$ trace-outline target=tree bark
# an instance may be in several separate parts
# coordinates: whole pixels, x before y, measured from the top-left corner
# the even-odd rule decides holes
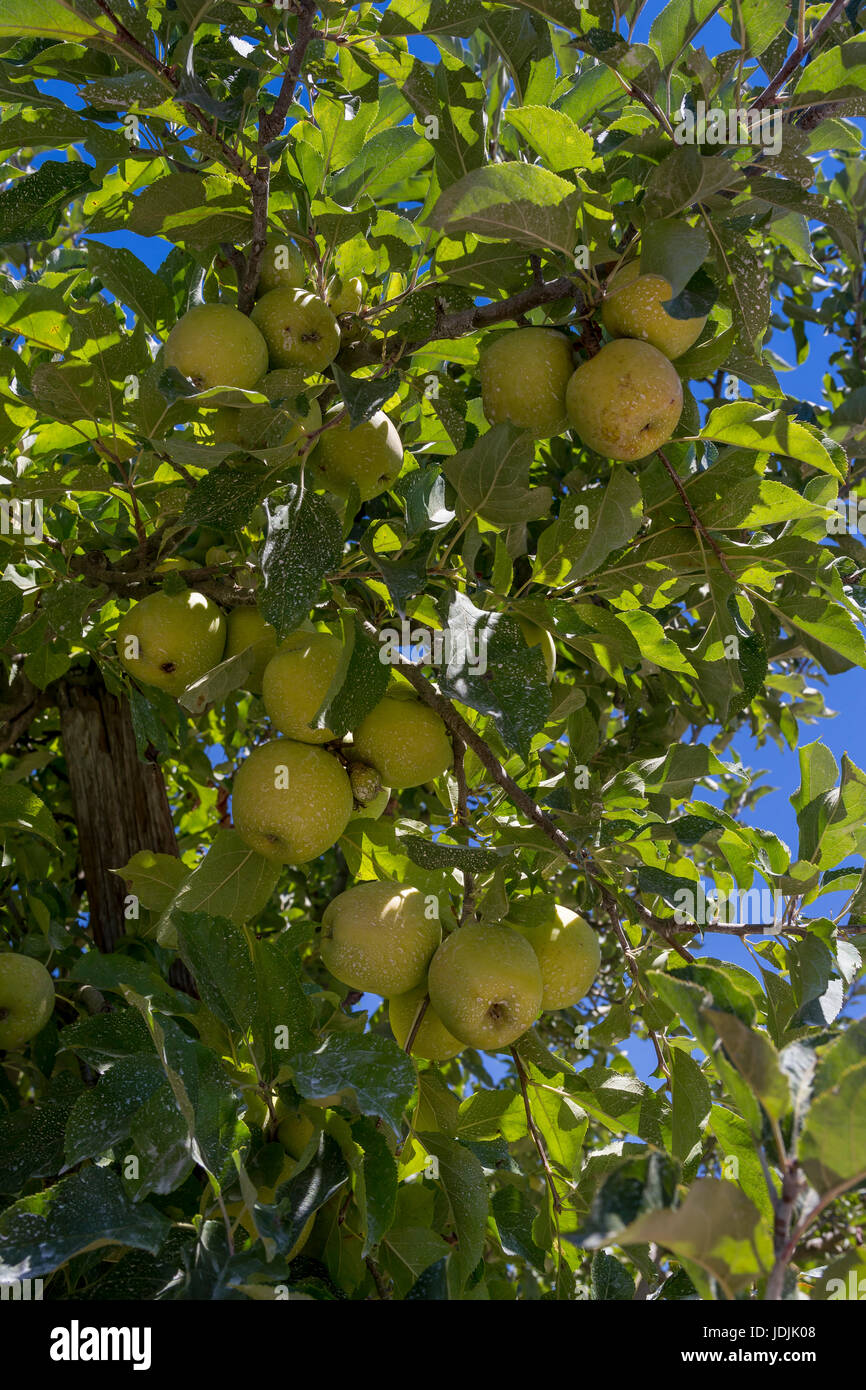
[[[88,685],[62,680],[58,685],[62,737],[74,811],[94,942],[100,951],[111,952],[126,930],[124,914],[125,884],[113,870],[121,869],[140,849],[177,856],[176,838],[162,774],[156,764],[139,761],[128,703],[110,694],[95,671]]]

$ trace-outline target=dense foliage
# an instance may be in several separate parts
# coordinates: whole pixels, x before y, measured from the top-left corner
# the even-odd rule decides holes
[[[866,773],[813,739],[828,678],[865,664],[866,549],[856,527],[866,448],[864,289],[866,42],[857,2],[669,0],[646,25],[634,0],[392,0],[388,5],[207,0],[0,0],[0,139],[8,179],[0,194],[0,431],[3,525],[0,537],[0,829],[0,978],[13,955],[46,964],[57,992],[50,1021],[0,1057],[0,1281],[44,1277],[46,1298],[572,1299],[829,1297],[862,1266],[866,1153],[866,1021],[858,1018],[865,901]],[[449,768],[388,797],[383,814],[353,814],[330,850],[294,865],[255,852],[230,819],[235,768],[273,733],[244,642],[174,694],[130,674],[115,637],[132,603],[191,589],[230,614],[255,602],[280,639],[306,625],[340,639],[340,655],[313,717],[326,757],[346,765],[355,732],[387,693],[413,696],[445,721]],[[428,1063],[394,1041],[386,1004],[338,981],[321,960],[322,913],[338,894],[369,879],[418,888],[448,934],[510,921],[527,895],[545,893],[586,919],[601,949],[595,982],[575,1006],[546,1010],[511,1046]],[[640,272],[667,280],[669,318],[707,322],[675,364],[684,400],[670,443],[630,462],[596,454],[567,423],[541,436],[483,410],[480,356],[505,335],[543,324],[565,333],[577,368],[610,341],[601,313],[615,271],[640,256]],[[191,307],[222,302],[250,314],[275,245],[301,251],[308,290],[338,310],[339,352],[271,390],[208,384],[165,360],[167,334]],[[744,734],[801,750],[795,847],[760,825],[765,782],[741,762]],[[326,476],[352,456],[352,433],[384,409],[406,452],[381,491]],[[819,401],[788,396],[774,329],[803,363],[823,333],[833,343]],[[132,763],[100,763],[112,718],[136,740]],[[641,1081],[628,1054],[629,1040],[655,1049]],[[386,779],[353,786],[356,813]],[[729,961],[734,938],[748,951],[752,969]]]

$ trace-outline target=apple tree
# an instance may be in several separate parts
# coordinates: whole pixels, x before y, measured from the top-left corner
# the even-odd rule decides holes
[[[858,525],[866,473],[864,285],[866,38],[856,2],[638,0],[399,0],[351,5],[304,0],[0,0],[0,241],[4,264],[0,300],[0,830],[0,1282],[42,1277],[47,1299],[830,1299],[862,1269],[866,1167],[866,1023],[862,1016],[866,773],[819,741],[837,675],[865,665],[866,550]],[[764,779],[743,760],[768,743],[799,751],[795,845],[764,823]],[[818,400],[788,394],[783,371],[819,350],[828,357]]]

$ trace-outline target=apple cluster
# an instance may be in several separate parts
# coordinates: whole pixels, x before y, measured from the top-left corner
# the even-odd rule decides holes
[[[268,406],[245,408],[219,406],[209,419],[211,437],[218,443],[231,443],[247,450],[294,447],[308,459],[316,485],[344,498],[354,484],[362,501],[370,500],[391,486],[403,468],[404,450],[394,423],[380,410],[353,428],[341,403],[335,404],[323,419],[317,398],[323,375],[336,358],[341,344],[340,316],[358,314],[367,288],[361,277],[329,282],[324,300],[308,288],[308,271],[302,252],[291,243],[270,243],[264,248],[256,303],[249,317],[229,304],[207,303],[192,307],[171,330],[164,346],[164,365],[177,370],[200,391],[234,388],[259,392],[280,409],[279,438],[273,438],[275,412]]]
[[[340,639],[307,623],[278,643],[277,633],[255,605],[237,607],[226,618],[217,604],[196,590],[175,594],[153,593],[130,608],[117,625],[116,644],[121,665],[137,678],[176,697],[222,661],[249,649],[253,658],[245,687],[260,695],[277,737],[255,747],[238,769],[233,784],[232,809],[235,828],[249,846],[276,863],[299,865],[318,857],[337,842],[353,814],[377,818],[395,790],[417,787],[438,777],[452,764],[452,749],[444,723],[436,713],[401,691],[388,692],[360,723],[350,742],[340,742],[330,729],[312,726],[337,673],[344,652]]]
[[[398,681],[345,739],[317,720],[345,660],[342,640],[308,621],[282,639],[256,605],[237,606],[227,615],[203,592],[153,593],[129,609],[117,627],[119,661],[136,678],[177,698],[211,669],[244,651],[251,655],[245,687],[261,698],[274,735],[255,746],[234,773],[232,819],[239,836],[257,853],[280,864],[303,865],[336,844],[352,817],[380,817],[395,792],[429,783],[451,767],[454,754],[444,721]],[[326,966],[341,983],[388,998],[391,1027],[398,1042],[422,1058],[445,1061],[466,1047],[503,1048],[525,1031],[543,1010],[569,1007],[587,992],[599,968],[598,940],[586,921],[543,894],[516,899],[504,922],[470,921],[443,940],[438,913],[413,886],[375,881],[356,884],[333,900],[323,916],[322,955]],[[188,311],[168,336],[164,358],[202,390],[229,387],[258,390],[271,404],[261,407],[220,407],[208,416],[211,436],[246,450],[279,447],[309,455],[314,482],[340,497],[354,487],[365,501],[391,486],[403,467],[403,446],[393,423],[381,412],[352,429],[338,404],[322,419],[314,379],[332,363],[340,347],[340,313],[358,313],[365,289],[362,281],[329,285],[326,300],[305,289],[306,265],[296,246],[268,246],[264,254],[258,300],[250,317],[225,304],[201,304]],[[481,367],[484,409],[491,423],[505,418],[543,438],[580,421],[584,441],[599,446],[589,415],[604,396],[585,376],[625,350],[624,364],[605,389],[617,392],[619,420],[653,408],[639,428],[651,439],[675,422],[667,372],[680,381],[658,346],[665,282],[652,286],[655,320],[647,310],[647,278],[625,273],[605,306],[607,328],[627,332],[630,312],[640,311],[643,336],[613,342],[574,372],[569,340],[555,330],[528,327],[502,336],[484,355]],[[539,645],[551,680],[557,655],[550,633],[518,617],[527,645]],[[639,300],[618,305],[616,321],[610,306],[630,290]],[[623,442],[603,451],[624,458]],[[223,557],[212,547],[205,563]]]
[[[379,881],[359,882],[339,895],[327,906],[322,919],[322,959],[333,976],[349,988],[381,995],[389,1001],[389,1022],[399,1046],[409,1047],[415,1056],[433,1061],[447,1061],[467,1047],[493,1051],[508,1046],[531,1026],[542,1011],[569,1008],[587,993],[600,967],[599,939],[585,920],[543,893],[513,900],[507,918],[501,922],[469,921],[443,939],[435,901],[409,885]]]
[[[610,459],[629,462],[643,458],[670,440],[684,406],[681,379],[672,363],[698,339],[707,317],[676,319],[665,308],[673,289],[664,276],[640,273],[638,262],[632,262],[613,275],[600,314],[611,340],[575,369],[571,341],[556,329],[532,326],[503,333],[482,353],[480,368],[484,414],[491,424],[507,421],[543,440],[573,428],[585,446]]]

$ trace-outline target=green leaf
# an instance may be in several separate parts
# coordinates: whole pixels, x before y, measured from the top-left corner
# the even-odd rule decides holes
[[[77,1102],[70,1117],[65,1136],[65,1156],[69,1166],[75,1165],[87,1158],[97,1158],[128,1137],[140,1111],[155,1093],[167,1086],[165,1074],[158,1057],[153,1052],[120,1059],[113,1064],[94,1088],[90,1089]],[[182,1133],[186,1135],[186,1128],[178,1113]]]
[[[15,629],[23,613],[23,594],[20,588],[10,581],[0,580],[0,646],[4,645]]]
[[[235,691],[244,688],[253,665],[254,653],[248,648],[223,661],[192,683],[179,698],[180,704],[194,715],[202,714],[210,704],[219,704]]]
[[[126,1196],[120,1178],[108,1169],[90,1166],[44,1191],[22,1199],[0,1215],[0,1276],[5,1282],[49,1274],[85,1249],[110,1245],[121,1245],[145,1250],[155,1255],[172,1225],[169,1218],[144,1202],[134,1206]]]
[[[699,1064],[690,1055],[675,1047],[671,1052],[672,1110],[672,1154],[683,1163],[699,1154],[702,1137],[712,1104],[710,1087]]]
[[[294,1072],[294,1085],[301,1095],[314,1099],[347,1090],[355,1092],[362,1114],[382,1117],[399,1135],[403,1113],[415,1089],[415,1071],[413,1063],[393,1041],[378,1034],[331,1033],[317,1049],[294,1054],[289,1060]]]
[[[773,1206],[759,1155],[755,1146],[755,1136],[746,1121],[725,1106],[714,1104],[710,1113],[709,1127],[718,1139],[720,1162],[724,1176],[737,1183],[745,1195],[761,1213],[765,1222],[772,1224],[774,1217]]]
[[[484,873],[497,868],[501,864],[504,855],[512,856],[512,851],[504,847],[497,850],[450,844],[441,840],[433,841],[417,835],[407,835],[401,839],[401,847],[405,849],[412,861],[431,871],[456,867],[467,872]]]
[[[131,1007],[85,1017],[63,1029],[60,1036],[62,1046],[76,1053],[96,1072],[102,1072],[115,1061],[135,1053],[146,1053],[152,1045],[148,1028],[141,1014]]]
[[[139,996],[153,1001],[160,1012],[188,1015],[196,1012],[199,1004],[188,995],[174,989],[160,976],[152,963],[121,954],[102,955],[92,951],[78,958],[70,973],[70,978],[80,983],[90,984],[101,992],[114,992],[123,994],[127,988],[132,988]]]
[[[32,1105],[0,1115],[0,1193],[15,1195],[34,1179],[55,1177],[64,1167],[64,1133],[69,1116],[84,1088],[79,1078],[68,1072],[61,1072],[51,1080],[45,1094]]]
[[[312,1012],[309,998],[298,975],[294,948],[287,933],[274,937],[256,939],[252,950],[255,979],[255,1005],[252,1022],[255,1053],[259,1068],[266,1080],[275,1078],[287,1057],[295,1051],[312,1045]]]
[[[534,456],[534,440],[529,432],[518,429],[509,423],[499,423],[482,435],[470,449],[464,450],[443,461],[443,472],[458,492],[463,517],[480,516],[494,526],[505,527],[546,515],[550,510],[552,495],[550,488],[529,486],[529,472]]]
[[[780,410],[763,414],[761,407],[750,401],[737,401],[714,409],[698,437],[758,451],[793,458],[822,472],[844,479],[846,471],[807,428]]]
[[[265,619],[275,627],[280,638],[293,630],[308,614],[316,598],[325,575],[339,567],[343,549],[340,521],[330,505],[320,496],[292,484],[287,490],[291,496],[290,504],[272,507],[267,503],[268,529],[261,562],[264,585],[260,606]]]
[[[487,1185],[479,1160],[458,1142],[438,1134],[422,1133],[418,1137],[425,1149],[438,1160],[438,1178],[447,1200],[457,1241],[450,1257],[449,1283],[453,1297],[459,1297],[483,1253],[488,1211]]]
[[[635,1288],[634,1279],[630,1272],[618,1259],[598,1249],[593,1256],[590,1274],[591,1297],[595,1301],[633,1301]]]
[[[621,464],[615,464],[605,487],[579,488],[563,502],[558,520],[542,532],[539,538],[533,576],[538,582],[558,586],[586,576],[599,569],[611,553],[625,545],[637,534],[643,519],[643,499],[639,482],[631,472]]]
[[[555,173],[582,168],[593,170],[601,168],[601,161],[595,153],[592,138],[565,113],[544,106],[507,107],[504,120],[519,132],[541,158],[545,166]]]
[[[696,34],[719,7],[719,0],[668,0],[668,4],[654,17],[649,34],[649,45],[655,52],[663,69],[671,66],[689,45]]]
[[[533,1223],[538,1215],[538,1210],[523,1190],[515,1186],[508,1186],[499,1189],[492,1197],[491,1208],[503,1252],[508,1258],[526,1260],[537,1269],[544,1271],[545,1253],[536,1243],[532,1234]]]
[[[793,93],[793,105],[798,108],[824,104],[829,94],[835,102],[845,100],[849,104],[845,114],[863,116],[866,112],[866,98],[863,91],[866,86],[866,35],[860,34],[846,42],[832,45],[823,53],[812,59],[802,73]]]
[[[434,1230],[421,1226],[397,1226],[388,1231],[381,1245],[379,1258],[394,1281],[397,1291],[410,1298],[428,1297],[442,1299],[447,1299],[447,1285],[444,1277],[445,1259],[450,1253],[451,1248]],[[439,1263],[443,1278],[435,1280],[436,1292],[427,1293],[409,1291],[420,1288],[421,1276]]]
[[[485,9],[479,0],[390,0],[388,7],[382,14],[378,32],[385,38],[413,34],[430,36],[436,33],[467,36],[472,34],[484,17]]]
[[[550,697],[543,657],[539,646],[529,648],[516,621],[504,615],[476,608],[464,594],[455,592],[443,596],[442,605],[448,638],[446,668],[438,675],[442,693],[492,717],[507,745],[527,757],[532,736],[543,727],[550,710]]]
[[[267,491],[271,475],[268,470],[255,460],[248,460],[243,466],[233,466],[219,461],[196,485],[187,500],[183,515],[183,522],[192,525],[210,522],[218,522],[230,530],[246,525]]]
[[[176,895],[164,911],[157,926],[158,939],[169,938],[177,914],[197,913],[225,919],[237,926],[242,926],[262,911],[275,889],[280,873],[279,866],[250,849],[234,829],[219,829],[203,858],[181,884]]]
[[[16,179],[10,187],[0,192],[0,246],[10,246],[23,241],[38,242],[52,237],[59,224],[66,206],[87,188],[93,189],[90,166],[82,163],[64,163],[47,159],[35,173]]]
[[[154,332],[174,318],[174,307],[169,287],[127,248],[106,245],[96,241],[88,241],[87,246],[88,261],[93,271],[120,303],[129,307]]]
[[[523,245],[533,250],[557,250],[571,259],[576,241],[576,221],[581,196],[570,183],[540,166],[520,163],[502,163],[472,171],[444,191],[432,211],[429,219],[432,226],[453,236],[468,232]]]
[[[670,282],[672,298],[676,298],[689,282],[696,271],[701,267],[709,252],[709,240],[704,229],[676,219],[660,219],[650,223],[643,232],[641,241],[640,270],[642,274],[654,274],[662,276]]]
[[[779,1064],[778,1055],[770,1039],[764,1034],[748,1027],[732,1014],[704,1008],[703,1014],[710,1022],[722,1041],[732,1061],[770,1116],[778,1121],[790,1110],[791,1100],[788,1082]]]
[[[392,1224],[396,1209],[398,1186],[397,1166],[385,1137],[369,1117],[363,1117],[352,1126],[353,1136],[363,1149],[363,1175],[366,1223],[363,1256],[368,1255],[379,1243]]]
[[[347,407],[352,428],[368,420],[394,395],[400,384],[399,377],[394,373],[389,373],[385,377],[369,378],[354,378],[334,363],[331,369],[342,400]]]
[[[315,728],[329,728],[337,738],[356,728],[385,695],[389,681],[388,665],[380,660],[382,648],[365,633],[359,615],[344,610],[341,614],[343,638],[340,662],[331,685],[323,703],[312,722]]]
[[[60,844],[60,831],[49,810],[35,793],[25,786],[18,784],[0,785],[0,841],[6,838],[2,833],[4,828],[11,828],[37,835],[55,845]]]
[[[816,1097],[811,1106],[801,1138],[799,1154],[801,1164],[811,1184],[820,1194],[866,1179],[866,1061],[847,1070],[831,1088]]]
[[[257,1229],[262,1237],[274,1243],[277,1253],[287,1255],[298,1241],[308,1221],[349,1179],[349,1170],[337,1143],[330,1135],[323,1133],[314,1159],[277,1190],[277,1207],[255,1206],[253,1213]]]
[[[718,1280],[729,1296],[769,1270],[773,1262],[772,1238],[768,1229],[762,1225],[760,1212],[736,1185],[709,1178],[701,1178],[690,1188],[680,1206],[642,1215],[617,1236],[617,1243],[623,1245],[655,1243],[681,1257],[694,1262]]]
[[[255,974],[246,937],[239,926],[223,918],[214,918],[202,912],[185,914],[178,912],[175,921],[181,954],[196,980],[196,985],[202,1001],[231,1031],[247,1037],[251,1030],[256,1008]]]
[[[62,352],[69,344],[71,333],[68,309],[60,293],[44,286],[27,284],[20,288],[11,288],[12,282],[5,282],[0,300],[0,326],[8,333],[23,337],[30,344],[48,349],[53,353]]]
[[[35,12],[31,0],[4,0],[0,16],[0,36],[19,39],[24,35],[50,38],[60,43],[70,43],[85,39],[111,35],[113,31],[109,24],[95,17],[91,18],[78,12],[64,0],[44,0]]]
[[[138,898],[140,905],[148,910],[162,913],[174,899],[181,885],[190,873],[189,868],[176,856],[168,854],[156,854],[148,850],[141,850],[134,855],[123,868],[114,870],[126,883],[131,894]]]

